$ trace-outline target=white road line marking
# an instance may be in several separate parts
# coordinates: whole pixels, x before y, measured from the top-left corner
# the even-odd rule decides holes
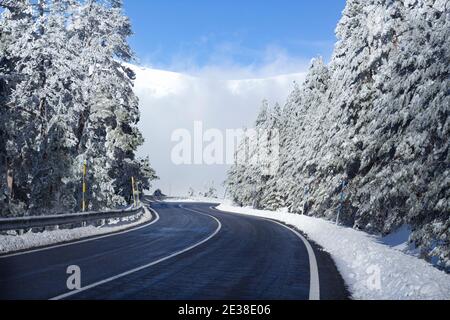
[[[306,238],[294,229],[279,222],[271,219],[256,216],[252,215],[243,215],[245,216],[249,216],[257,218],[275,223],[291,231],[301,239],[305,246],[307,250],[309,259],[310,269],[310,285],[309,300],[320,300],[320,285],[318,268],[317,261],[314,251],[311,245]],[[215,207],[209,207],[212,209],[221,212],[230,214],[230,212],[221,211]]]
[[[269,219],[264,219],[266,220],[278,224],[283,227],[289,230],[298,236],[302,240],[304,244],[307,249],[309,258],[310,266],[310,285],[309,300],[320,300],[320,287],[318,267],[316,257],[313,249],[311,245],[306,238],[302,236],[299,232],[277,221]]]
[[[217,229],[210,235],[206,238],[199,242],[189,247],[174,253],[170,255],[160,259],[139,267],[133,269],[111,277],[97,282],[84,287],[78,290],[72,291],[58,296],[49,300],[59,300],[75,295],[79,293],[93,288],[101,285],[118,279],[150,267],[185,253],[205,243],[211,239],[218,234],[222,227],[221,222],[216,218],[211,215],[207,214],[184,208],[183,209],[195,212],[203,215],[208,216],[216,221],[218,225]]]
[[[133,228],[127,229],[123,231],[107,234],[96,237],[95,236],[88,239],[83,239],[65,243],[52,245],[41,248],[35,249],[14,253],[3,255],[0,256],[0,259],[8,258],[27,254],[44,251],[51,250],[57,248],[69,246],[82,243],[93,241],[105,238],[119,235],[131,232],[136,231],[149,226],[157,222],[160,218],[158,214],[154,209],[145,207],[146,210],[150,210],[155,214],[156,218],[150,222],[146,224]]]

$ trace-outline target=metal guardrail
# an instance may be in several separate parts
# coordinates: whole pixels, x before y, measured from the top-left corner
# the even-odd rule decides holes
[[[142,206],[137,208],[117,210],[101,212],[91,212],[45,216],[36,216],[0,219],[0,232],[16,230],[22,230],[38,228],[42,228],[58,226],[62,226],[74,224],[91,223],[102,220],[118,218],[124,218],[136,215],[145,212],[144,207]]]

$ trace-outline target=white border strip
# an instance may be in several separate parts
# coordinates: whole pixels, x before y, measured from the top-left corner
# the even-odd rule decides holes
[[[65,243],[46,246],[41,248],[18,252],[9,254],[1,255],[0,259],[3,259],[23,255],[38,252],[50,250],[57,248],[83,243],[97,240],[105,238],[119,235],[131,232],[136,231],[149,226],[157,222],[160,218],[157,212],[153,209],[149,207],[144,207],[145,210],[149,210],[153,212],[155,216],[155,219],[148,223],[134,228],[126,229],[122,231],[114,232],[107,234],[99,236],[95,236],[85,239],[77,240]]]
[[[250,214],[245,214],[228,212],[217,209],[217,207],[209,207],[212,209],[224,213],[231,214],[235,214],[254,217],[260,219],[272,222],[281,226],[291,231],[301,239],[305,246],[307,250],[309,259],[310,271],[310,285],[309,300],[320,300],[320,285],[318,268],[317,261],[314,251],[311,245],[305,237],[298,232],[292,228],[275,220],[270,219],[252,215]]]
[[[89,285],[77,290],[72,291],[58,296],[50,299],[51,300],[60,300],[75,295],[79,293],[93,288],[101,285],[118,279],[150,267],[185,253],[205,243],[215,237],[221,229],[222,225],[220,221],[216,218],[211,215],[189,209],[183,208],[183,209],[198,213],[210,217],[216,221],[218,225],[217,229],[213,233],[203,240],[189,247],[174,253],[170,255],[160,259],[147,264],[108,278]]]

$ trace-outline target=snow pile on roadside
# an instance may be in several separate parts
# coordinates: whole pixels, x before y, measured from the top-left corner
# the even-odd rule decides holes
[[[251,215],[278,220],[294,226],[308,235],[310,239],[318,244],[331,254],[338,268],[350,290],[354,299],[408,300],[413,299],[429,300],[438,299],[450,300],[450,275],[435,268],[427,262],[380,243],[381,239],[363,232],[348,228],[337,226],[331,222],[320,219],[281,211],[275,212],[236,207],[222,204],[217,209],[224,211]]]
[[[133,222],[119,225],[119,219],[111,219],[110,223],[106,226],[102,226],[98,227],[90,226],[72,229],[57,230],[51,231],[47,231],[40,233],[33,233],[29,232],[20,236],[16,235],[0,235],[0,254],[12,253],[17,251],[24,250],[77,240],[93,236],[106,235],[106,234],[118,232],[144,223],[152,219],[152,213],[145,207],[145,212],[140,219]]]

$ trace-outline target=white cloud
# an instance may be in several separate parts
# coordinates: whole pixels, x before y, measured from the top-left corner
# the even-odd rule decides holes
[[[184,69],[178,69],[182,72],[203,78],[212,78],[228,80],[245,79],[263,79],[277,76],[281,74],[297,74],[306,70],[310,64],[310,60],[290,56],[285,50],[275,46],[268,46],[263,52],[246,52],[250,49],[244,49],[234,44],[222,44],[221,49],[215,51],[210,57],[209,62],[206,66],[200,67],[196,66],[192,63],[186,64]],[[231,56],[231,52],[235,53],[243,50],[243,54],[259,56],[258,62],[255,61],[244,66],[235,62],[235,59]]]
[[[272,105],[276,102],[284,103],[293,86],[293,82],[303,82],[304,74],[300,72],[306,69],[298,64],[298,73],[267,77],[262,76],[272,75],[277,70],[288,70],[282,68],[283,63],[287,66],[294,61],[278,53],[279,59],[272,59],[272,63],[258,69],[256,67],[220,66],[205,67],[192,72],[195,76],[141,67],[133,67],[137,74],[135,90],[140,99],[141,120],[140,128],[146,139],[146,144],[139,150],[140,155],[149,155],[153,165],[161,179],[155,186],[162,188],[164,192],[176,195],[184,195],[191,186],[197,191],[203,191],[204,185],[214,180],[218,189],[226,176],[227,166],[177,166],[171,163],[171,151],[175,144],[171,142],[171,135],[175,129],[186,129],[193,131],[194,121],[203,120],[204,129],[216,128],[222,130],[253,126],[258,111],[263,99],[268,99]]]
[[[281,74],[293,74],[300,73],[306,70],[310,64],[310,59],[293,56],[285,49],[274,44],[268,45],[262,49],[257,49],[246,47],[241,39],[241,35],[237,34],[233,40],[227,41],[217,41],[217,35],[205,35],[193,42],[180,44],[180,50],[168,57],[163,55],[163,51],[160,47],[150,54],[139,64],[152,68],[158,68],[203,78],[212,78],[226,80],[275,77]],[[168,63],[155,66],[149,62],[153,60],[160,60],[169,61]]]

